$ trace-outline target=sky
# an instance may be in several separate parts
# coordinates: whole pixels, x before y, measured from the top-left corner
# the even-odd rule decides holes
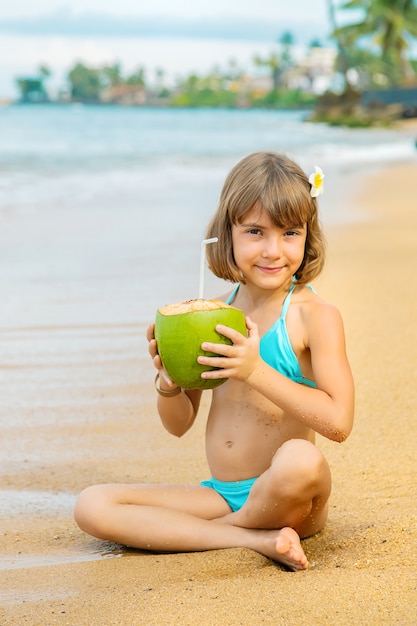
[[[317,38],[325,45],[330,30],[326,0],[226,0],[153,0],[149,2],[133,0],[14,0],[0,3],[0,100],[16,97],[15,77],[36,76],[40,65],[45,64],[51,69],[50,88],[55,89],[64,86],[67,73],[78,60],[92,67],[119,62],[125,76],[140,66],[145,68],[147,80],[151,81],[158,68],[164,69],[168,81],[194,72],[203,73],[216,66],[225,69],[233,58],[240,69],[249,71],[255,54],[265,57],[277,49],[277,41],[283,33],[291,31],[299,50]]]

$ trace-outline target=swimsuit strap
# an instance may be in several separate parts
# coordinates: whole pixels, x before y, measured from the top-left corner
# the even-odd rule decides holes
[[[285,319],[290,304],[291,296],[292,292],[294,291],[296,284],[296,280],[294,277],[293,282],[293,284],[292,284],[288,293],[285,299],[282,307],[281,318]],[[314,293],[316,293],[316,292],[313,286],[309,284],[304,285]]]
[[[290,305],[291,295],[294,290],[296,285],[292,284],[288,293],[285,299],[282,307],[281,318],[281,319],[285,319],[286,317],[289,306]]]
[[[240,282],[235,288],[231,294],[227,299],[226,302],[226,304],[231,304],[235,298],[240,286]]]

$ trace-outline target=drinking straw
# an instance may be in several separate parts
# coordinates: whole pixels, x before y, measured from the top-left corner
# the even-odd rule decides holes
[[[205,245],[218,242],[218,237],[208,239],[204,240],[201,243],[200,266],[200,270],[199,293],[199,298],[201,299],[203,298],[204,284],[204,272],[205,250]]]

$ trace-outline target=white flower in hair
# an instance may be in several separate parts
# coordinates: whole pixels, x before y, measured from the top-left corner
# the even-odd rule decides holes
[[[313,198],[320,196],[324,191],[324,178],[325,176],[321,168],[315,165],[315,171],[309,176],[309,180],[311,187],[310,193]]]

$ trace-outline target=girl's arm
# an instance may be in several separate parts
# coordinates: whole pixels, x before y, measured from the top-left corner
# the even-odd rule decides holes
[[[180,394],[173,397],[165,397],[158,395],[157,403],[157,407],[162,423],[167,431],[171,434],[180,437],[186,433],[190,429],[194,422],[197,414],[201,396],[201,390],[181,390]]]
[[[354,391],[351,371],[346,355],[344,333],[341,317],[337,309],[327,304],[321,303],[310,309],[306,324],[306,336],[310,353],[316,389],[294,382],[278,372],[261,359],[259,352],[259,338],[257,326],[247,317],[248,337],[246,338],[226,326],[218,326],[217,330],[234,341],[232,346],[203,343],[203,349],[221,354],[213,364],[209,357],[200,357],[199,362],[205,365],[215,365],[225,369],[215,370],[202,374],[207,378],[227,377],[245,382],[279,407],[285,412],[315,431],[329,439],[341,442],[345,440],[352,430],[354,409]]]
[[[192,426],[196,418],[201,398],[202,390],[181,390],[172,382],[163,368],[161,360],[157,350],[157,345],[154,335],[154,324],[151,324],[147,331],[147,338],[149,342],[149,352],[153,360],[154,365],[158,371],[159,375],[155,382],[156,389],[163,393],[174,394],[166,396],[158,393],[157,403],[157,407],[162,423],[167,431],[175,436],[180,437],[186,433]]]

